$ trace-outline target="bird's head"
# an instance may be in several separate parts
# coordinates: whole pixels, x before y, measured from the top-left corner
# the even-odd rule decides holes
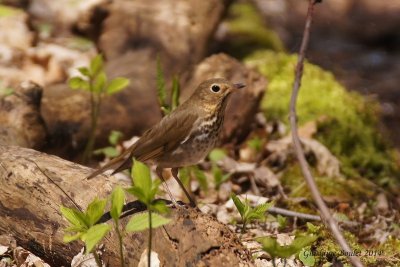
[[[212,109],[226,103],[225,101],[230,94],[246,86],[240,83],[234,84],[227,80],[223,78],[212,78],[214,79],[209,79],[201,83],[196,90],[193,95],[193,97],[199,98],[203,105]]]

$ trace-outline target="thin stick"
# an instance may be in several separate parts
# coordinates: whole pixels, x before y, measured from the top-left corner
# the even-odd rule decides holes
[[[43,175],[50,180],[50,182],[54,184],[72,203],[79,211],[83,212],[83,210],[74,200],[64,189],[60,186],[48,175],[47,175],[35,161],[29,159],[27,160],[34,164],[36,165],[36,166]]]
[[[274,214],[277,214],[289,217],[292,217],[306,220],[317,221],[321,221],[321,217],[317,215],[315,215],[304,213],[289,210],[277,207],[270,207],[267,212]],[[355,227],[359,225],[359,223],[355,221],[343,221],[338,223],[348,227]]]
[[[290,114],[289,118],[292,131],[293,144],[295,149],[296,155],[301,167],[305,179],[313,198],[319,209],[323,221],[330,229],[333,235],[343,251],[345,251],[347,255],[352,255],[355,253],[351,253],[351,249],[344,238],[338,226],[336,221],[332,216],[323,200],[321,195],[317,187],[306,160],[304,154],[298,134],[297,127],[296,104],[298,94],[302,78],[305,55],[309,39],[311,25],[312,23],[312,17],[315,4],[321,1],[315,0],[309,0],[309,4],[306,21],[304,32],[295,72],[295,77],[290,104]],[[358,267],[363,265],[357,256],[348,256],[352,264]]]
[[[321,221],[321,220],[320,216],[316,215],[309,214],[297,212],[281,208],[276,207],[272,207],[268,209],[268,212],[276,214],[278,214],[290,217],[296,217],[302,219],[308,220]]]

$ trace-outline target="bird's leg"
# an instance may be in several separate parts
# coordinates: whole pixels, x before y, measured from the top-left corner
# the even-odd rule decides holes
[[[178,207],[178,204],[172,194],[166,183],[165,179],[163,177],[162,170],[164,169],[157,167],[156,170],[156,172],[159,178],[162,180],[164,188],[167,192],[169,195],[172,202],[175,207]]]
[[[183,184],[178,177],[178,168],[172,168],[171,171],[172,175],[176,180],[184,192],[186,196],[190,202],[190,204],[192,207],[196,207],[196,203],[195,202],[184,186]]]

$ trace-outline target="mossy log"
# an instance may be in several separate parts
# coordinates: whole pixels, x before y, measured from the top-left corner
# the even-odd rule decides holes
[[[20,245],[44,259],[52,266],[68,266],[74,256],[79,253],[83,245],[80,241],[67,244],[63,242],[64,229],[67,225],[60,212],[60,205],[72,207],[77,205],[83,209],[96,197],[103,198],[110,194],[116,181],[113,177],[105,176],[90,180],[84,179],[91,171],[91,169],[65,160],[29,149],[12,146],[0,146],[0,234],[12,234]],[[194,209],[184,207],[171,210],[171,223],[154,231],[153,249],[158,255],[162,266],[225,266],[252,265],[249,253],[241,245],[233,233],[224,225],[218,222],[213,218]],[[141,256],[147,245],[147,232],[126,235],[124,242],[126,258],[126,266],[137,266]],[[118,247],[116,234],[111,233],[104,241],[105,249],[103,260],[110,266],[119,266]],[[121,222],[126,223],[129,217],[125,217]]]

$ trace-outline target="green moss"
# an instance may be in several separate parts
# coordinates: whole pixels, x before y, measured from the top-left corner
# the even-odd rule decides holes
[[[388,239],[385,243],[373,246],[364,246],[359,244],[356,236],[348,231],[343,231],[344,236],[349,245],[354,253],[358,255],[362,262],[366,266],[399,266],[400,262],[400,240],[390,237]],[[341,262],[349,264],[349,261],[335,241],[328,229],[322,227],[318,232],[319,239],[318,244],[313,247],[315,255],[320,255],[316,257],[316,266],[320,266],[325,263],[332,260],[332,255],[341,261]]]
[[[377,262],[376,266],[388,266],[388,264],[391,264],[391,266],[400,266],[400,239],[390,236],[386,241],[386,242],[370,250],[373,253],[378,253],[379,258]]]
[[[365,179],[357,177],[351,179],[347,179],[340,177],[336,177],[333,179],[329,177],[319,175],[317,171],[312,166],[312,172],[318,187],[322,195],[327,198],[337,199],[337,201],[350,202],[354,205],[357,205],[358,201],[364,201],[369,198],[373,198],[378,191],[372,183]],[[298,164],[293,164],[293,166],[286,168],[281,178],[281,182],[288,188],[290,189],[290,196],[295,198],[298,197],[305,197],[311,199],[311,194],[305,182],[299,166]],[[304,212],[309,213],[314,211],[308,210],[301,210],[302,206],[295,203],[290,204],[290,208],[300,212]]]
[[[349,92],[337,82],[332,74],[312,64],[306,62],[300,92],[297,104],[297,112],[300,125],[310,121],[317,121],[317,131],[316,138],[328,147],[333,154],[340,159],[343,172],[349,177],[355,177],[360,176],[370,178],[381,185],[390,182],[393,189],[398,188],[399,169],[394,154],[377,131],[377,120],[378,106],[376,102],[366,99],[354,92]],[[294,72],[297,56],[278,53],[268,50],[264,50],[255,53],[244,59],[248,65],[256,68],[269,79],[268,90],[262,102],[262,107],[268,120],[278,120],[288,124],[289,104],[294,76]]]
[[[259,12],[252,4],[244,3],[234,3],[229,8],[227,14],[227,18],[225,22],[228,32],[228,41],[223,46],[224,50],[231,54],[241,58],[247,55],[256,49],[265,48],[283,52],[284,48],[283,44],[275,32],[267,28]]]
[[[319,266],[327,262],[332,262],[333,258],[334,257],[346,264],[349,264],[349,261],[346,255],[342,252],[342,250],[337,244],[331,234],[325,227],[320,230],[319,236],[322,237],[318,244],[315,248],[316,255],[321,255],[318,256],[316,261],[317,265],[315,266]],[[356,236],[347,231],[343,231],[343,234],[350,247],[354,253],[362,253],[366,249],[358,244]],[[365,257],[360,257],[363,263],[367,264],[371,262],[367,262]]]

